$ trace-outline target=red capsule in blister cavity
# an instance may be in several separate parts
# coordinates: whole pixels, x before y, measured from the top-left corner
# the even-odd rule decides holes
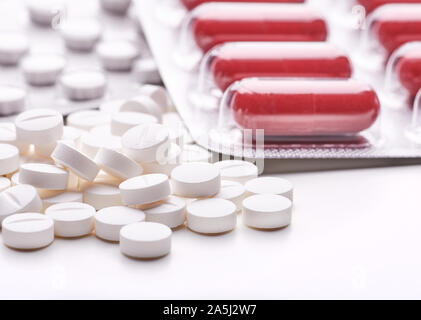
[[[189,10],[191,10],[200,5],[204,3],[211,2],[257,2],[278,3],[303,3],[306,1],[304,0],[180,0],[185,7]]]
[[[383,5],[390,4],[412,3],[421,3],[421,0],[357,0],[357,3],[361,5],[366,9],[367,14],[370,13],[379,7]]]
[[[395,66],[395,70],[399,80],[402,85],[408,92],[411,98],[414,98],[419,90],[421,89],[421,47],[417,47],[419,48],[414,48],[403,54],[397,61]]]
[[[194,10],[192,14],[191,26],[194,39],[198,47],[204,52],[206,52],[217,44],[236,41],[322,41],[326,40],[328,32],[326,22],[322,17],[307,6],[295,4],[251,3],[208,3],[202,5]]]
[[[421,4],[392,4],[380,7],[372,16],[373,20],[371,24],[371,29],[381,45],[386,51],[388,58],[392,52],[402,45],[409,42],[421,40]]]
[[[215,84],[223,91],[233,83],[244,78],[253,77],[284,77],[333,78],[349,78],[352,74],[352,69],[351,64],[346,54],[331,44],[326,42],[240,42],[236,43],[226,43],[215,49],[210,62],[210,70],[212,73]]]
[[[369,85],[353,80],[293,80],[248,78],[236,83],[228,90],[231,90],[228,105],[232,112],[234,121],[243,129],[264,129],[265,136],[335,136],[354,135],[372,126],[378,116],[380,108],[379,100],[376,93]]]

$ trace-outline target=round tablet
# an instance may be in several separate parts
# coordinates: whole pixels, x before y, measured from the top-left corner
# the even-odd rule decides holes
[[[185,145],[180,156],[180,161],[181,163],[190,162],[210,162],[212,158],[212,154],[208,151],[205,149],[199,146],[195,145]]]
[[[67,117],[67,125],[73,127],[84,130],[88,131],[95,127],[108,124],[110,123],[111,119],[110,115],[96,110],[87,110],[83,111],[80,111],[72,113]]]
[[[93,184],[85,189],[83,193],[84,202],[93,206],[97,210],[99,210],[108,207],[114,206],[118,206],[122,205],[122,202],[119,188],[116,186],[108,184]]]
[[[11,187],[11,182],[8,178],[4,177],[0,177],[0,193]]]
[[[93,229],[93,218],[96,211],[93,207],[87,204],[78,202],[67,202],[50,206],[45,212],[45,215],[54,221],[54,232],[56,236],[63,237],[78,237],[90,234]]]
[[[26,93],[23,89],[11,86],[0,86],[0,116],[5,116],[17,113],[22,111],[25,107]]]
[[[227,232],[232,230],[235,228],[237,220],[236,211],[236,206],[230,201],[224,199],[214,198],[202,199],[191,202],[187,207],[187,224],[190,229],[198,233],[211,234],[215,234]]]
[[[171,173],[173,192],[175,194],[183,197],[194,198],[210,197],[216,194],[220,191],[221,182],[219,170],[211,164],[202,162],[193,162],[191,163],[181,164],[174,169]]]
[[[20,141],[30,144],[38,144],[40,145],[52,143],[60,139],[63,134],[63,116],[58,112],[52,109],[32,109],[19,114],[15,121],[17,138]]]
[[[186,201],[181,198],[173,196],[170,196],[157,205],[148,209],[144,210],[146,217],[146,221],[160,223],[166,225],[170,228],[175,228],[183,224],[184,224],[185,219]]]
[[[120,239],[120,231],[123,226],[133,223],[137,222],[141,222],[145,220],[145,215],[143,211],[131,208],[120,206],[110,207],[100,210],[94,215],[95,221],[95,232],[96,236],[104,240],[118,242]]]
[[[121,136],[125,133],[130,129],[139,125],[144,124],[153,124],[158,122],[158,119],[154,116],[149,114],[137,112],[119,112],[112,115],[111,124],[111,134],[114,135]]]
[[[123,179],[127,179],[139,176],[143,173],[143,168],[135,161],[131,159],[125,155],[119,152],[112,149],[106,148],[101,148],[98,152],[95,158],[95,162],[98,164],[101,169],[110,174],[119,178]]]
[[[101,0],[101,4],[102,8],[112,13],[117,14],[126,14],[126,13],[130,6],[131,2],[131,0]]]
[[[168,130],[163,125],[157,124],[143,124],[130,129],[123,135],[122,140],[123,149],[126,154],[135,160],[141,162],[151,162],[156,161],[161,153],[168,149],[170,144]]]
[[[80,192],[67,191],[57,195],[43,199],[42,201],[44,210],[53,205],[62,203],[71,202],[83,202],[83,194]]]
[[[119,186],[123,203],[127,205],[141,205],[146,204],[153,203],[157,201],[163,200],[171,194],[170,186],[169,181],[167,176],[163,174],[149,174],[129,179],[123,182]]]
[[[246,192],[250,195],[259,194],[272,194],[284,196],[292,201],[293,199],[293,186],[291,182],[285,179],[274,177],[260,177],[255,179],[249,180],[245,185]]]
[[[120,249],[122,253],[130,257],[144,259],[158,258],[167,255],[171,249],[171,240],[172,232],[170,228],[162,224],[151,222],[140,222],[127,225],[120,230]]]
[[[87,156],[73,147],[64,142],[59,141],[56,147],[51,156],[56,163],[68,168],[72,171],[77,175],[82,178],[89,181],[93,181],[98,174],[99,168],[94,161],[93,161]]]
[[[99,149],[104,148],[117,149],[117,150],[121,149],[121,141],[120,137],[114,136],[103,136],[95,135],[91,133],[86,133],[82,136],[80,144],[81,146],[80,150],[87,155],[92,159],[94,159]]]
[[[155,85],[147,84],[145,84],[140,88],[139,93],[141,95],[145,95],[149,97],[156,102],[159,107],[161,108],[162,112],[163,113],[167,112],[169,107],[169,98],[166,90],[164,87]]]
[[[176,144],[172,143],[169,148],[167,152],[165,152],[164,157],[160,157],[159,160],[153,162],[143,163],[142,165],[146,173],[161,173],[170,176],[173,169],[179,165],[179,159],[181,152],[181,148]]]
[[[5,218],[10,215],[17,213],[30,212],[41,212],[42,208],[42,203],[40,198],[35,188],[29,185],[20,184],[12,187],[0,193],[0,223]]]
[[[144,95],[140,95],[142,96],[137,96],[126,101],[121,104],[119,111],[122,112],[136,112],[149,114],[155,116],[157,120],[161,123],[163,115],[162,114],[162,109],[158,106],[156,102],[149,97]]]
[[[152,58],[141,58],[135,63],[134,67],[134,71],[135,77],[138,82],[142,84],[146,83],[153,84],[160,84],[162,81],[157,65],[154,59]]]
[[[8,144],[0,144],[0,175],[5,175],[13,172],[19,169],[19,151],[15,146]]]
[[[36,213],[21,213],[19,214],[15,214],[8,217],[2,222],[2,235],[4,244],[9,247],[22,250],[28,250],[39,249],[47,246],[53,242],[54,238],[54,223],[52,219],[42,214]]]
[[[255,228],[262,229],[275,229],[285,227],[291,223],[292,207],[292,203],[290,199],[282,196],[269,194],[262,194],[258,195],[253,195],[243,200],[243,221],[245,225]]]
[[[22,64],[22,68],[23,72],[26,82],[32,85],[37,86],[47,86],[56,84],[57,79],[63,70],[66,64],[66,61],[64,57],[60,55],[44,54],[45,55],[38,54],[40,55],[33,55],[29,56],[23,60]]]
[[[28,8],[30,17],[33,23],[43,26],[48,27],[52,27],[55,19],[59,20],[59,17],[64,14],[65,9],[61,1],[53,0],[33,0],[28,3]]]
[[[215,166],[219,169],[221,174],[221,178],[225,180],[235,181],[244,184],[248,181],[257,178],[258,174],[258,170],[257,166],[250,162],[239,160],[225,160],[214,163]]]
[[[102,63],[104,68],[110,71],[127,71],[131,70],[134,62],[139,55],[139,50],[137,46],[133,43],[129,41],[106,41],[101,43],[97,47],[97,52],[100,59]]]
[[[23,56],[27,53],[29,49],[29,45],[27,37],[25,35],[16,33],[0,33],[0,64],[5,65],[16,65]]]
[[[30,145],[22,143],[17,140],[15,124],[10,122],[1,122],[0,125],[0,143],[11,144],[15,146],[19,149],[20,154],[27,153],[29,150]]]
[[[92,50],[95,45],[99,40],[101,36],[102,30],[101,25],[95,20],[76,19],[74,20],[67,20],[60,25],[60,31],[67,48],[72,50],[83,51],[88,51]]]
[[[104,102],[100,104],[99,108],[101,113],[110,114],[112,114],[120,111],[121,106],[125,103],[125,100],[121,99],[115,99],[113,100],[109,100]],[[127,111],[134,111],[132,110],[124,110]]]
[[[242,202],[244,198],[245,193],[245,189],[243,185],[240,183],[233,181],[226,180],[222,180],[221,183],[221,188],[219,192],[215,195],[215,198],[219,198],[231,201],[232,202],[236,205],[237,211],[240,211],[242,206]]]
[[[77,101],[98,99],[104,96],[106,87],[106,79],[105,75],[101,72],[91,71],[80,71],[76,72],[71,72],[63,74],[60,81],[65,95],[68,99]]]
[[[65,190],[68,183],[69,173],[65,170],[54,165],[39,163],[27,163],[20,166],[19,182],[25,184],[29,184],[37,188],[52,190]]]

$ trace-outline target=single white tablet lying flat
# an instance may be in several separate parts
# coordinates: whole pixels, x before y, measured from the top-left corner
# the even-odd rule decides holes
[[[106,113],[96,110],[86,110],[84,111],[80,111],[72,113],[67,117],[67,125],[73,127],[84,130],[88,131],[95,127],[108,124],[110,123],[111,119],[110,115]]]
[[[26,91],[20,88],[11,86],[6,86],[2,85],[4,86],[0,86],[0,116],[5,116],[18,113],[22,111],[25,107]]]
[[[63,91],[65,95],[68,99],[77,101],[98,99],[104,96],[106,87],[106,79],[105,75],[101,72],[93,71],[79,71],[77,72],[71,72],[63,74],[60,80]]]
[[[117,186],[106,184],[93,184],[85,189],[83,197],[84,197],[84,202],[91,205],[97,210],[103,209],[104,207],[118,206],[122,205],[122,202],[119,188]]]
[[[101,148],[96,155],[95,161],[101,169],[110,174],[119,178],[124,179],[129,179],[143,174],[143,170],[142,166],[122,153],[108,148]]]
[[[132,178],[127,180],[123,182],[119,186],[123,203],[127,205],[140,205],[153,203],[158,201],[163,200],[169,196],[171,192],[169,181],[167,176],[163,174],[149,174],[141,176]]]
[[[145,214],[140,210],[135,209],[122,206],[116,206],[114,207],[109,207],[98,211],[95,215],[95,232],[96,236],[104,240],[116,242],[120,240],[120,231],[123,226],[133,223],[137,222],[141,222],[145,220]]]
[[[191,202],[187,207],[187,224],[190,229],[196,232],[206,234],[215,234],[227,232],[233,230],[235,227],[237,222],[236,207],[232,202],[224,199],[214,198],[202,199]]]
[[[19,141],[30,144],[36,144],[43,145],[52,143],[60,139],[63,134],[63,116],[58,112],[52,109],[32,109],[22,113],[16,118],[15,122],[17,138]]]
[[[60,55],[45,54],[43,55],[39,54],[37,55],[32,55],[25,58],[22,63],[22,68],[23,72],[26,82],[31,85],[38,86],[45,86],[54,85],[62,71],[63,71],[66,64],[66,61],[64,57]]]
[[[166,225],[170,228],[175,228],[181,225],[183,225],[185,220],[186,202],[184,199],[174,196],[170,196],[157,205],[151,208],[144,210],[146,217],[146,221],[160,223]]]
[[[248,181],[257,178],[258,174],[258,170],[257,166],[252,163],[247,161],[237,160],[226,160],[214,163],[214,164],[220,171],[222,179],[226,180],[235,181],[244,184]]]
[[[54,223],[52,219],[40,213],[23,213],[12,215],[3,220],[2,227],[2,236],[4,244],[9,247],[21,250],[30,250],[43,248],[51,244],[54,239]]]
[[[0,65],[14,65],[18,64],[19,60],[28,52],[29,48],[29,43],[27,38],[25,35],[18,33],[10,33],[2,32],[0,35]]]
[[[17,170],[18,170],[19,166],[19,152],[18,148],[10,144],[0,144],[0,175],[4,175],[12,173]]]
[[[18,213],[29,212],[41,212],[42,208],[42,202],[35,188],[29,185],[20,184],[7,189],[0,194],[0,223],[5,218],[10,215]]]
[[[28,184],[33,186],[37,188],[52,190],[66,190],[68,183],[69,175],[68,171],[65,170],[54,165],[39,163],[25,163],[20,166],[19,179],[19,183],[24,184]]]
[[[151,222],[139,222],[127,225],[120,230],[120,249],[122,253],[130,257],[134,258],[147,259],[163,257],[169,253],[171,249],[171,240],[172,232],[170,228],[162,224]]]
[[[89,181],[93,181],[99,172],[99,168],[94,161],[93,162],[90,158],[73,147],[64,142],[59,141],[56,147],[51,156],[57,164],[59,164],[69,169],[77,175],[82,178]]]
[[[193,162],[191,163],[181,164],[172,171],[171,174],[173,193],[182,197],[195,198],[209,197],[215,195],[220,191],[221,181],[219,171],[216,167],[211,164],[202,162]]]
[[[130,129],[136,126],[143,124],[151,124],[158,123],[158,119],[154,116],[150,114],[137,112],[126,111],[124,112],[120,112],[112,114],[111,125],[111,135],[121,136],[125,133]]]
[[[83,195],[81,192],[71,191],[67,191],[57,195],[43,199],[43,201],[42,199],[44,211],[45,210],[51,206],[57,204],[71,202],[83,202]]]
[[[291,200],[283,196],[267,194],[263,194],[259,195],[253,195],[243,200],[243,221],[245,225],[255,228],[262,229],[275,229],[285,227],[291,223],[292,209],[292,204]]]
[[[293,186],[291,182],[285,179],[274,177],[261,177],[248,181],[245,185],[246,191],[248,195],[263,194],[271,194],[284,196],[292,201],[293,201]]]
[[[137,112],[149,114],[155,116],[159,123],[161,123],[163,115],[162,113],[162,109],[153,99],[148,96],[144,95],[140,95],[127,100],[122,103],[118,111],[123,112]]]
[[[93,207],[87,204],[78,202],[67,202],[50,206],[45,212],[45,215],[54,221],[54,232],[56,236],[63,237],[78,237],[87,235],[91,233],[93,229],[93,218],[96,211]]]
[[[105,41],[98,44],[97,49],[97,53],[101,61],[103,66],[106,70],[113,71],[127,71],[131,70],[133,65],[135,61],[139,55],[139,49],[137,45],[129,41],[117,40],[119,41]]]
[[[233,181],[226,180],[222,180],[221,183],[221,188],[219,192],[215,195],[215,198],[219,198],[231,201],[232,202],[236,205],[237,211],[240,211],[242,207],[242,202],[244,198],[245,193],[245,189],[243,185],[241,183]]]
[[[95,45],[101,37],[102,31],[101,25],[93,19],[75,19],[73,20],[66,20],[64,23],[60,24],[60,32],[63,39],[66,45],[66,47],[72,50],[83,51],[88,51],[92,50]]]
[[[32,0],[28,2],[28,9],[30,17],[33,23],[46,27],[53,27],[54,24],[58,22],[65,12],[65,8],[62,1],[52,0]]]

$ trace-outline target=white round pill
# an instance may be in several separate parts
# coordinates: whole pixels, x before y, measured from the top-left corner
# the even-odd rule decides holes
[[[20,141],[30,144],[39,144],[39,145],[52,143],[60,139],[63,134],[63,116],[58,112],[52,109],[32,109],[19,114],[15,121],[17,138]]]
[[[173,169],[180,164],[179,158],[181,153],[181,148],[177,144],[171,143],[169,148],[163,155],[163,157],[159,157],[159,159],[153,162],[143,163],[142,165],[146,173],[161,173],[170,176]]]
[[[131,2],[131,0],[101,0],[101,4],[102,8],[112,13],[117,14],[126,14],[126,13],[130,6]]]
[[[114,136],[103,136],[95,135],[91,133],[85,133],[81,139],[80,145],[81,145],[80,149],[83,153],[87,155],[92,159],[94,159],[98,151],[102,148],[107,148],[121,150],[121,141],[120,137]]]
[[[180,157],[180,161],[181,163],[192,162],[210,162],[212,158],[212,154],[210,152],[203,148],[199,146],[195,145],[185,145],[181,153]]]
[[[163,174],[149,174],[129,179],[123,182],[119,186],[123,203],[127,205],[140,205],[153,203],[157,201],[163,200],[171,194],[170,186],[169,181],[167,176]]]
[[[119,112],[112,115],[111,124],[111,134],[114,135],[121,136],[125,133],[130,129],[139,125],[144,124],[153,124],[158,122],[158,119],[154,116],[149,114],[137,112]]]
[[[227,232],[232,230],[235,228],[237,220],[236,207],[232,202],[224,199],[214,198],[202,199],[191,202],[187,207],[187,224],[190,229],[198,233],[211,234],[215,234]]]
[[[139,50],[137,46],[133,43],[129,41],[105,41],[98,44],[97,48],[97,52],[100,59],[102,63],[104,68],[110,71],[127,71],[131,70],[134,62],[139,55]]]
[[[231,201],[232,202],[236,205],[237,209],[237,211],[241,210],[242,206],[242,202],[244,198],[245,193],[245,189],[243,185],[240,183],[233,181],[226,180],[222,180],[221,183],[221,188],[219,192],[215,195],[215,198],[219,198]]]
[[[27,153],[29,150],[30,145],[22,143],[17,140],[15,124],[10,122],[1,122],[0,125],[0,143],[11,144],[15,146],[19,149],[20,154]]]
[[[59,141],[56,147],[51,156],[56,163],[68,168],[72,171],[78,176],[84,179],[89,181],[93,181],[99,172],[99,168],[94,161],[93,161],[87,156],[73,147],[64,142]]]
[[[120,111],[121,106],[125,103],[125,100],[123,99],[116,99],[112,100],[108,100],[100,104],[99,108],[101,113],[110,114],[112,114]],[[132,110],[123,110],[126,111],[134,111]]]
[[[154,59],[152,58],[143,58],[143,57],[140,59],[135,63],[134,70],[135,77],[138,82],[142,84],[146,83],[153,84],[160,84],[162,81],[157,65]]]
[[[83,197],[84,197],[84,202],[91,205],[97,210],[99,210],[107,207],[118,206],[122,205],[122,202],[119,187],[109,184],[93,184],[85,189]]]
[[[42,203],[40,198],[35,188],[29,185],[19,184],[21,185],[14,186],[0,193],[0,223],[6,217],[16,213],[31,212],[41,212],[42,208]]]
[[[69,173],[65,170],[54,165],[39,163],[25,163],[20,166],[19,181],[22,184],[29,184],[37,188],[52,190],[65,190],[68,184]]]
[[[157,205],[145,210],[144,211],[146,215],[146,221],[160,223],[166,225],[170,228],[175,228],[183,224],[184,224],[185,219],[186,201],[180,197],[170,196]]]
[[[175,194],[183,197],[194,198],[210,197],[216,194],[220,191],[221,181],[219,170],[211,164],[202,162],[193,162],[191,163],[182,164],[175,168],[171,173],[173,192]]]
[[[96,20],[78,19],[74,20],[66,20],[64,23],[60,24],[60,31],[63,39],[67,47],[72,50],[83,51],[88,51],[92,50],[95,45],[99,40],[101,36],[102,30],[101,26]]]
[[[257,166],[252,163],[247,161],[237,160],[226,160],[220,161],[213,164],[220,170],[221,174],[221,178],[225,180],[235,181],[244,184],[248,181],[257,178],[258,174],[258,170]]]
[[[110,123],[111,119],[110,115],[96,110],[86,110],[84,111],[80,111],[72,113],[67,117],[67,125],[73,127],[84,130],[88,131],[98,126],[105,125]]]
[[[122,136],[122,144],[124,152],[133,159],[140,162],[153,162],[160,158],[159,155],[164,154],[170,145],[168,130],[163,126],[159,124],[143,124],[130,129]]]
[[[165,88],[161,86],[148,84],[145,84],[140,88],[139,93],[140,95],[144,95],[148,96],[157,103],[160,108],[161,108],[162,112],[163,113],[167,112],[169,108],[169,99],[168,94]]]
[[[149,97],[144,95],[140,95],[123,102],[120,106],[119,111],[124,112],[136,112],[149,114],[155,116],[159,123],[161,123],[163,115],[162,114],[162,110],[154,100]]]
[[[9,247],[21,250],[28,250],[39,249],[47,246],[53,242],[54,238],[54,223],[52,219],[42,214],[36,213],[22,213],[9,216],[2,222],[2,235],[4,244]]]
[[[0,116],[5,116],[17,113],[22,111],[25,106],[26,94],[25,90],[17,87],[9,86],[0,86]]]
[[[248,226],[260,229],[275,229],[285,227],[291,223],[292,207],[292,203],[290,199],[282,196],[269,194],[262,194],[258,195],[253,195],[243,200],[243,222]]]
[[[65,12],[65,8],[62,3],[62,1],[52,0],[33,0],[28,3],[28,8],[30,17],[33,23],[43,26],[48,27],[52,27],[56,19],[58,23]]]
[[[106,79],[105,75],[101,72],[91,71],[80,71],[76,72],[70,72],[66,73],[61,77],[60,81],[63,91],[65,95],[68,99],[77,101],[98,99],[104,96],[106,87]]]
[[[47,86],[55,84],[59,76],[64,69],[66,64],[66,61],[64,57],[60,55],[45,54],[43,55],[39,54],[37,55],[32,55],[25,58],[22,63],[22,68],[23,72],[26,82],[32,85],[37,86]]]
[[[11,182],[8,178],[4,177],[0,177],[0,193],[11,187]]]
[[[129,224],[122,228],[120,232],[120,249],[122,253],[130,257],[134,258],[147,259],[163,257],[169,253],[171,249],[171,240],[172,232],[170,228],[162,224],[151,222],[139,222],[137,223]]]
[[[67,202],[50,206],[45,212],[45,215],[54,221],[54,232],[56,236],[68,238],[85,236],[91,233],[93,229],[93,218],[96,211],[93,207],[87,204],[78,202]]]
[[[120,206],[114,207],[109,207],[98,211],[94,216],[95,220],[95,232],[96,236],[104,240],[118,242],[120,239],[120,231],[123,226],[133,223],[137,222],[141,222],[145,220],[145,215],[143,211],[131,208]]]
[[[29,45],[28,40],[26,36],[18,33],[0,33],[0,64],[5,65],[16,65],[23,56],[27,53],[29,49]]]
[[[136,162],[125,155],[119,152],[112,149],[106,148],[101,148],[96,155],[95,161],[101,169],[110,174],[119,178],[123,179],[127,179],[139,176],[143,173],[143,169],[141,165]]]
[[[71,202],[83,202],[83,194],[80,192],[71,191],[67,191],[51,197],[45,198],[42,201],[44,210],[48,208],[53,205],[62,203]]]
[[[263,194],[269,194],[280,195],[285,197],[293,201],[293,186],[291,182],[285,179],[274,177],[260,177],[255,179],[249,180],[245,185],[246,191],[248,195]]]
[[[0,175],[5,175],[13,172],[19,169],[19,152],[18,148],[12,145],[8,144],[0,144]]]

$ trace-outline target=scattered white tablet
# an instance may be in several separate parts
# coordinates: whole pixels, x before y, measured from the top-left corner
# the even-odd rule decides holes
[[[52,190],[66,190],[68,183],[69,175],[68,171],[65,170],[54,165],[39,163],[25,163],[20,166],[19,179],[20,184],[28,184],[33,186],[37,188]]]
[[[245,185],[246,191],[249,195],[262,194],[269,194],[280,195],[285,197],[293,201],[293,186],[291,182],[285,179],[274,177],[261,177],[248,181]]]
[[[162,257],[168,254],[171,249],[171,240],[172,232],[170,228],[162,224],[151,222],[140,222],[127,225],[120,230],[120,249],[122,253],[132,258],[149,259]]]
[[[184,145],[180,158],[181,163],[190,162],[207,162],[207,163],[211,162],[212,157],[212,153],[211,153],[205,149],[197,145]]]
[[[254,195],[246,198],[243,202],[243,221],[245,225],[255,228],[262,229],[275,229],[285,227],[291,223],[292,209],[292,204],[291,200],[283,196],[267,194],[262,194],[258,195]]]
[[[81,192],[73,191],[67,191],[51,197],[45,198],[42,201],[44,210],[53,205],[62,203],[73,202],[83,202],[83,195]]]
[[[219,198],[231,201],[232,202],[236,205],[237,211],[240,211],[242,207],[242,202],[244,198],[245,193],[245,189],[243,185],[241,183],[233,181],[226,180],[222,180],[221,183],[221,188],[219,192],[215,195],[215,198]]]
[[[122,137],[122,141],[123,151],[129,156],[135,160],[141,162],[152,162],[161,158],[160,155],[165,154],[170,145],[168,130],[163,125],[157,124],[143,124],[145,125],[140,125],[128,130]]]
[[[8,144],[0,144],[0,175],[5,175],[11,173],[19,169],[19,152],[18,148],[12,145]]]
[[[93,218],[96,211],[93,207],[87,204],[78,202],[67,202],[50,206],[45,212],[45,216],[51,218],[54,222],[54,232],[56,236],[68,238],[85,236],[91,233],[93,229]]]
[[[83,130],[88,131],[96,127],[109,124],[111,120],[111,118],[109,114],[96,110],[83,110],[85,111],[80,111],[72,113],[67,117],[67,125],[76,128]]]
[[[97,53],[101,61],[103,66],[106,70],[113,71],[127,71],[131,70],[133,65],[135,61],[139,55],[139,49],[137,45],[129,41],[117,40],[119,41],[105,41],[98,44],[97,49]]]
[[[102,8],[112,13],[121,15],[126,14],[126,13],[130,6],[132,1],[130,0],[101,0],[101,4]]]
[[[11,144],[15,146],[19,149],[20,154],[24,154],[28,152],[29,150],[30,145],[22,143],[17,140],[15,123],[9,122],[1,122],[0,125],[0,143],[9,144]]]
[[[258,174],[258,170],[257,166],[252,163],[247,161],[237,160],[223,160],[225,161],[220,161],[213,164],[220,170],[222,180],[223,179],[226,180],[235,181],[244,184],[248,181],[257,178]]]
[[[123,112],[119,112],[112,115],[111,124],[111,135],[121,136],[125,133],[130,129],[136,126],[143,124],[151,124],[158,123],[158,119],[154,116],[150,114],[138,112],[132,112],[127,111]]]
[[[106,87],[106,79],[105,75],[101,72],[95,71],[77,71],[75,72],[69,72],[62,75],[60,81],[63,91],[65,95],[69,100],[82,101],[98,99],[104,96]]]
[[[43,248],[51,244],[54,239],[54,223],[52,219],[40,213],[23,213],[12,215],[3,220],[2,227],[2,237],[5,245],[12,248],[22,250],[31,250]]]
[[[94,215],[95,221],[95,232],[96,236],[104,240],[116,242],[120,241],[120,231],[123,226],[133,223],[137,222],[141,222],[145,220],[145,214],[140,210],[135,209],[122,206],[118,206],[114,207],[110,207],[100,210]]]
[[[137,61],[134,66],[134,73],[137,81],[142,84],[148,83],[151,84],[160,84],[162,81],[158,68],[154,59],[150,58],[143,57]]]
[[[191,198],[198,198],[214,196],[216,194],[220,191],[221,181],[219,171],[216,167],[211,164],[202,162],[193,162],[179,165],[171,172],[172,185],[174,194],[179,196]]]
[[[73,20],[65,20],[64,23],[60,24],[60,32],[63,39],[68,49],[79,51],[88,51],[92,50],[95,45],[101,37],[102,32],[102,28],[100,24],[96,21],[92,19],[91,20],[83,19],[75,19]]]
[[[31,109],[18,115],[15,121],[16,131],[18,141],[30,144],[36,144],[43,145],[52,143],[60,139],[63,134],[63,116],[58,112],[52,109]]]
[[[165,225],[171,228],[175,228],[183,225],[185,220],[186,202],[184,199],[174,196],[170,196],[157,205],[151,208],[144,210],[146,217],[146,221],[160,223]]]
[[[143,170],[142,166],[122,153],[109,148],[101,148],[96,155],[95,161],[101,169],[110,174],[119,178],[123,179],[127,179],[142,175],[143,174]]]
[[[65,13],[65,8],[62,1],[52,0],[33,0],[28,3],[28,8],[30,17],[33,23],[46,27],[53,27],[58,24],[61,19]]]
[[[66,64],[66,60],[63,56],[59,55],[47,54],[30,55],[22,60],[22,68],[23,74],[27,83],[31,85],[38,86],[49,86],[55,84],[59,76],[64,69]]]
[[[1,85],[0,88],[0,116],[5,116],[18,113],[22,111],[25,107],[26,95],[26,91],[22,89],[17,87]]]
[[[11,182],[8,178],[4,177],[0,177],[0,193],[11,187]]]
[[[119,188],[117,186],[106,184],[94,184],[84,189],[83,194],[84,202],[91,205],[97,210],[99,210],[107,207],[118,206],[122,205],[122,202]]]
[[[4,32],[0,34],[0,65],[14,65],[18,64],[21,58],[28,52],[29,48],[29,43],[27,38],[25,35],[17,33],[8,33]]]
[[[148,96],[144,95],[140,95],[127,100],[123,102],[120,106],[119,111],[122,112],[137,112],[149,114],[155,116],[159,123],[161,123],[163,115],[162,113],[162,109],[153,99]]]
[[[224,199],[214,198],[210,198],[208,199],[202,199],[191,202],[187,207],[187,224],[190,229],[196,232],[206,234],[215,234],[227,232],[232,230],[235,228],[237,220],[236,207],[232,202]]]
[[[168,176],[161,174],[149,174],[141,176],[132,178],[127,180],[123,182],[119,186],[123,203],[127,205],[140,205],[153,203],[157,201],[163,200],[168,197],[171,193],[169,181]]]

